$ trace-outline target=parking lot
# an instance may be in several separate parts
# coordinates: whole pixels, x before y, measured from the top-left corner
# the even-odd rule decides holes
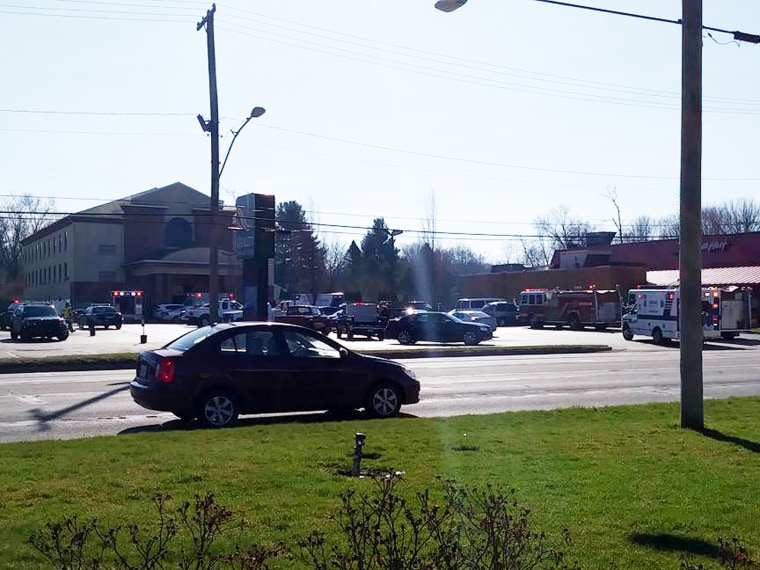
[[[60,355],[135,352],[157,348],[191,330],[191,325],[170,323],[150,323],[143,328],[140,324],[125,324],[121,330],[107,329],[98,329],[93,337],[87,329],[78,329],[64,342],[39,340],[27,342],[11,341],[8,331],[0,332],[0,359],[12,359],[28,357],[46,357]],[[570,345],[607,345],[616,350],[640,351],[671,350],[678,347],[678,343],[662,346],[654,345],[651,340],[642,337],[630,342],[624,340],[619,330],[596,331],[591,329],[576,331],[566,329],[558,330],[550,326],[537,331],[524,327],[499,327],[496,332],[495,338],[481,344],[504,347]],[[361,352],[381,349],[390,350],[401,347],[396,340],[379,341],[375,340],[362,340],[348,341],[344,339],[339,342],[352,349]],[[751,347],[758,342],[756,335],[743,335],[729,343],[737,347]],[[402,348],[424,350],[428,346],[439,346],[434,343],[419,343],[414,346]],[[145,344],[140,343],[142,332],[148,337]],[[719,347],[722,343],[714,343],[714,347]],[[331,338],[337,338],[332,333]]]

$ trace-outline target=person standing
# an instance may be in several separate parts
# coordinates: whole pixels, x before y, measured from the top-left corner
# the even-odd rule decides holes
[[[62,310],[62,314],[67,326],[68,330],[73,333],[74,329],[72,319],[72,311],[70,303],[67,301],[63,309]]]

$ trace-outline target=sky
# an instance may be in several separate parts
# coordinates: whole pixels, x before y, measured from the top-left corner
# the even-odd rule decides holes
[[[362,237],[377,216],[404,233],[395,238],[398,248],[420,241],[433,219],[438,245],[465,245],[493,264],[519,260],[521,236],[536,236],[535,220],[561,206],[600,230],[614,230],[615,209],[607,194],[616,192],[624,225],[643,215],[659,217],[677,214],[679,197],[681,26],[526,0],[472,0],[452,14],[433,9],[434,0],[221,0],[216,3],[215,33],[222,158],[254,105],[267,110],[239,132],[221,178],[220,196],[228,205],[247,193],[274,194],[278,203],[294,199],[303,206],[324,244],[347,244]],[[2,199],[25,194],[54,199],[58,212],[73,212],[177,181],[210,194],[210,142],[195,115],[210,116],[206,31],[195,29],[212,4],[187,0],[0,0],[5,26],[2,36],[3,78],[0,93],[0,149],[4,164]],[[744,199],[759,200],[760,46],[734,42],[730,35],[712,32],[703,41],[703,206]],[[760,11],[756,0],[704,0],[704,25],[760,35]],[[679,0],[578,0],[581,4],[676,20],[682,16]]]

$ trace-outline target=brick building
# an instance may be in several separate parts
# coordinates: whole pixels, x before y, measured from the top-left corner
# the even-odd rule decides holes
[[[210,219],[210,201],[209,196],[178,182],[161,188],[156,188],[91,208],[62,218],[23,241],[24,298],[57,301],[70,299],[75,307],[94,302],[108,302],[110,290],[144,290],[144,309],[148,314],[154,304],[183,301],[189,291],[208,291]],[[233,253],[231,224],[235,208],[221,207],[218,221],[220,291],[239,291],[242,275],[241,263]]]

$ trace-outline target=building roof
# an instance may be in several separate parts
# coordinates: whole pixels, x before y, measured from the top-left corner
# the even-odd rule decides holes
[[[754,285],[760,283],[760,266],[744,266],[740,267],[703,268],[701,280],[704,286],[713,285],[719,286],[728,285]],[[647,281],[655,285],[662,286],[679,285],[679,270],[675,270],[667,270],[647,271]]]
[[[610,256],[604,264],[617,265],[643,265],[652,270],[677,270],[679,266],[679,239],[665,239],[652,241],[608,245],[602,248],[590,247],[577,250],[591,253],[602,250]],[[706,268],[737,267],[760,265],[760,232],[747,232],[749,233],[702,236],[702,266]],[[561,254],[573,250],[556,250],[552,259],[551,267],[559,267]]]

